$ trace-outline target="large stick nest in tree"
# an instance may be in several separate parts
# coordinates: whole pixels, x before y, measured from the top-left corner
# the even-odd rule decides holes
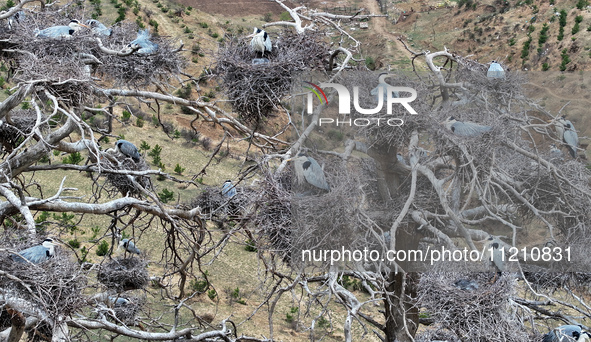
[[[148,263],[143,260],[135,257],[131,257],[129,258],[116,258],[107,263],[102,265],[97,276],[98,281],[105,285],[108,288],[118,292],[131,290],[142,289],[149,283],[149,276],[146,268]]]
[[[20,311],[26,308],[32,312],[41,312],[47,315],[47,319],[70,315],[79,310],[85,305],[81,290],[87,285],[87,280],[78,264],[71,261],[67,254],[56,248],[56,256],[46,261],[38,264],[26,262],[15,262],[7,252],[0,255],[0,269],[3,273],[0,277],[0,292],[6,298],[18,299],[20,304],[16,309]],[[13,250],[19,251],[31,246],[19,244],[11,246]]]
[[[14,80],[25,82],[37,80],[56,97],[75,106],[88,101],[93,94],[94,81],[100,81],[96,76],[105,78],[110,81],[115,80],[115,85],[137,88],[156,82],[167,84],[170,77],[178,74],[186,63],[183,57],[179,55],[178,48],[173,48],[173,42],[154,35],[150,40],[159,45],[157,51],[151,54],[140,54],[136,52],[127,56],[117,56],[99,49],[98,38],[107,49],[118,51],[130,51],[127,45],[137,37],[137,28],[135,23],[112,27],[113,33],[110,37],[98,36],[90,29],[84,28],[75,33],[71,37],[51,39],[35,37],[36,30],[59,25],[67,25],[71,20],[62,13],[47,12],[37,13],[27,12],[26,17],[14,27],[12,31],[4,30],[0,31],[0,38],[7,38],[0,46],[4,51],[3,57],[12,61],[11,65],[15,65],[18,70]]]
[[[105,173],[109,184],[124,196],[131,196],[140,197],[143,195],[143,191],[137,186],[139,185],[145,189],[149,189],[151,186],[151,181],[149,176],[137,176],[114,173]],[[131,158],[124,155],[112,149],[108,149],[106,152],[99,152],[102,167],[106,170],[113,170],[120,171],[124,170],[137,171],[151,170],[149,166],[142,157],[137,163]],[[96,160],[91,161],[96,162]]]
[[[300,250],[323,249],[337,249],[341,246],[348,248],[357,244],[366,245],[367,241],[358,218],[359,208],[369,205],[368,199],[374,195],[366,193],[365,187],[372,178],[359,163],[351,163],[345,166],[340,158],[313,155],[319,164],[324,166],[325,177],[330,186],[329,193],[307,184],[298,184],[292,165],[288,165],[280,175],[274,176],[268,170],[261,182],[258,194],[252,197],[256,206],[253,222],[257,229],[257,248],[274,252],[287,261],[292,260],[291,255],[300,255]]]
[[[10,153],[14,148],[20,144],[25,137],[27,135],[32,132],[38,118],[36,113],[32,110],[14,109],[6,117],[7,120],[5,120],[0,123],[0,144],[4,149],[6,151]],[[44,116],[39,119],[44,120]]]
[[[460,274],[456,273],[426,273],[421,278],[419,286],[419,302],[427,311],[437,324],[455,334],[462,341],[481,341],[485,335],[487,341],[495,342],[500,341],[511,341],[520,342],[530,340],[520,319],[510,306],[511,299],[515,294],[515,279],[510,276],[501,276],[494,284],[490,284],[490,276],[485,273]],[[477,289],[469,290],[461,290],[453,284],[460,279],[469,279],[479,285]]]
[[[252,64],[252,60],[257,57],[257,53],[252,51],[248,40],[240,39],[232,39],[218,52],[216,72],[221,78],[223,88],[228,99],[232,101],[233,110],[238,113],[240,119],[248,123],[257,123],[262,117],[266,117],[278,108],[282,98],[291,91],[294,73],[309,70],[323,70],[325,62],[328,56],[328,46],[321,41],[317,33],[296,35],[288,31],[283,31],[277,39],[271,52],[265,52],[264,56],[270,62],[262,64]]]

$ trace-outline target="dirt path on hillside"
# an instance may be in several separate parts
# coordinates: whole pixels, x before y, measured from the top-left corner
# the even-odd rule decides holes
[[[410,53],[406,50],[401,42],[397,40],[398,36],[394,32],[388,17],[376,17],[371,19],[371,27],[378,37],[394,43],[395,44],[385,44],[386,51],[384,51],[387,56],[395,59],[405,57],[410,57]],[[364,0],[363,5],[370,13],[376,14],[380,14],[381,12],[376,0]]]

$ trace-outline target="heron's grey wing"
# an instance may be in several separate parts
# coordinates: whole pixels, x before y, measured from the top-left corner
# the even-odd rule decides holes
[[[497,269],[501,272],[504,272],[506,268],[505,264],[504,255],[503,251],[496,248],[494,248],[492,252],[492,260]]]
[[[272,44],[270,39],[268,35],[267,34],[267,38],[264,40],[264,44],[266,51],[272,51]]]
[[[330,191],[330,187],[327,182],[323,171],[321,167],[315,159],[308,157],[308,161],[304,162],[302,165],[305,179],[311,184],[317,187],[325,190]]]
[[[492,63],[489,68],[487,72],[487,77],[492,78],[503,78],[505,75],[504,69],[502,68],[500,64],[496,63]]]
[[[573,158],[576,158],[577,151],[576,150],[578,146],[578,135],[574,130],[568,129],[564,131],[563,140],[567,143],[569,150],[569,152]]]
[[[553,331],[551,331],[549,332],[543,336],[542,342],[559,342],[556,336]]]
[[[31,247],[20,252],[19,253],[23,257],[28,260],[32,263],[37,264],[49,259],[49,249],[41,245]]]
[[[222,195],[227,196],[225,197],[231,198],[236,195],[236,190],[233,184],[231,183],[224,183],[222,190]]]
[[[49,38],[57,38],[67,36],[71,35],[70,34],[70,30],[74,30],[68,26],[53,26],[55,27],[50,27],[40,31],[37,34],[38,37]]]
[[[135,245],[133,241],[129,240],[127,243],[127,248],[126,246],[127,251],[131,253],[138,254],[138,256],[141,252],[140,251]]]
[[[479,136],[486,132],[490,131],[493,127],[480,125],[474,123],[466,122],[460,122],[458,121],[453,124],[451,128],[453,133],[461,136],[472,137]]]

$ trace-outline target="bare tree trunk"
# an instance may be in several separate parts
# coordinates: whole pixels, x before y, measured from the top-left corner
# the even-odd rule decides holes
[[[419,274],[415,272],[406,273],[400,270],[397,272],[391,272],[389,276],[389,283],[387,287],[387,293],[390,295],[384,300],[386,313],[385,335],[388,342],[409,342],[414,341],[410,336],[414,337],[418,328],[419,320],[419,312],[417,307],[411,299],[416,298]],[[418,249],[419,236],[407,230],[408,229],[398,229],[396,238],[397,244],[397,249]]]
[[[10,333],[6,341],[7,342],[18,342],[24,333],[26,320],[23,314],[16,310],[7,307],[7,311],[11,316],[11,328]]]

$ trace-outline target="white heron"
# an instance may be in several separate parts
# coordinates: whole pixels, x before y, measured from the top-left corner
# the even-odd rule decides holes
[[[129,47],[139,46],[140,47],[137,51],[137,53],[142,54],[148,54],[156,52],[158,48],[158,44],[154,43],[150,40],[150,35],[148,29],[138,30],[137,38],[128,44],[128,48]]]
[[[490,78],[504,78],[505,76],[505,72],[501,65],[494,60],[491,63],[487,72],[487,77]]]
[[[323,190],[330,191],[330,187],[326,179],[322,168],[319,164],[315,159],[304,154],[300,153],[297,157],[289,159],[287,161],[294,161],[294,166],[297,179],[299,184],[303,184],[304,181],[318,188]]]
[[[447,121],[442,122],[446,127],[456,135],[467,137],[476,137],[481,135],[492,130],[492,126],[485,126],[470,122],[466,122],[458,121],[452,116],[445,120]]]
[[[252,38],[250,45],[252,50],[257,52],[261,52],[264,57],[265,51],[270,52],[272,51],[272,45],[271,41],[267,32],[261,29],[255,27],[253,33],[246,38]]]
[[[117,151],[126,156],[132,158],[135,162],[139,162],[141,156],[136,146],[130,142],[125,140],[120,139],[116,142],[115,146]]]
[[[577,325],[564,325],[556,328],[549,332],[543,336],[542,342],[579,342],[583,341],[591,336],[588,332],[582,330],[582,327]]]
[[[93,33],[100,36],[111,36],[113,31],[97,20],[93,19],[91,19],[86,21],[86,24],[91,28]]]
[[[35,36],[41,38],[49,38],[53,39],[66,38],[70,38],[72,35],[83,27],[89,28],[75,19],[72,19],[67,26],[55,26],[47,28],[37,32]]]
[[[60,245],[60,243],[57,243],[53,238],[46,238],[41,245],[34,246],[18,252],[19,255],[11,255],[12,260],[22,263],[28,261],[34,264],[38,264],[42,262],[47,261],[55,255],[55,251],[54,247]]]

